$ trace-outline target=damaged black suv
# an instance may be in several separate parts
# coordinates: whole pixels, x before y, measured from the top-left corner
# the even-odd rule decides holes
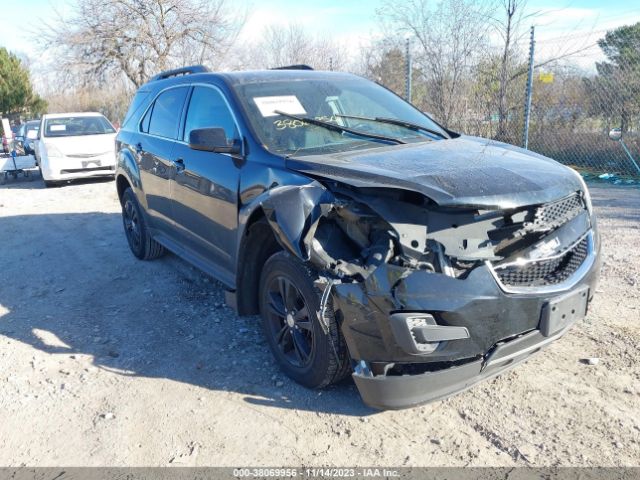
[[[584,317],[598,278],[600,244],[588,190],[578,173],[552,160],[517,147],[449,131],[383,87],[354,75],[297,69],[212,74],[203,67],[190,67],[160,74],[138,90],[117,137],[117,185],[126,236],[134,256],[145,260],[156,258],[168,249],[221,281],[228,290],[227,301],[240,315],[260,314],[271,351],[286,374],[305,386],[319,388],[351,374],[366,404],[380,408],[402,408],[447,396],[508,369],[563,335],[575,321]]]

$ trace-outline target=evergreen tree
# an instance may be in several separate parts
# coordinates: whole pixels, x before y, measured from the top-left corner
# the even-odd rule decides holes
[[[15,113],[27,112],[36,115],[42,113],[46,108],[46,102],[33,92],[28,70],[23,66],[21,61],[16,55],[11,53],[5,47],[0,47],[0,113],[4,115]]]

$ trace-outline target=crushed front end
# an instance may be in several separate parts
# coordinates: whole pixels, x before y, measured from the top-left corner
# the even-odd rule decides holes
[[[327,308],[333,308],[354,365],[353,377],[365,403],[376,408],[403,408],[449,396],[514,366],[564,334],[574,322],[584,317],[598,280],[600,243],[586,185],[550,202],[499,206],[440,206],[422,194],[402,189],[358,188],[337,182],[286,188],[282,195],[275,194],[263,206],[282,245],[321,271],[322,308],[318,315],[321,322]]]

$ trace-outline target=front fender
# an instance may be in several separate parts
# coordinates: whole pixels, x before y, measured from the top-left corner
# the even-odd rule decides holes
[[[262,210],[278,242],[283,248],[304,261],[308,261],[310,256],[310,243],[319,219],[330,210],[335,200],[333,194],[317,181],[309,179],[307,184],[275,186],[261,193],[242,209],[240,223],[244,232],[250,218],[255,214],[258,209]]]

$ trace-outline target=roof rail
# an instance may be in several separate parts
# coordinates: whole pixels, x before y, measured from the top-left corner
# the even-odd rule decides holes
[[[312,70],[314,69],[310,66],[305,64],[298,64],[294,65],[284,66],[272,68],[269,70]]]
[[[188,66],[170,70],[162,72],[152,77],[149,81],[155,81],[177,76],[191,74],[209,72],[208,68],[202,65],[191,65],[193,66]]]

